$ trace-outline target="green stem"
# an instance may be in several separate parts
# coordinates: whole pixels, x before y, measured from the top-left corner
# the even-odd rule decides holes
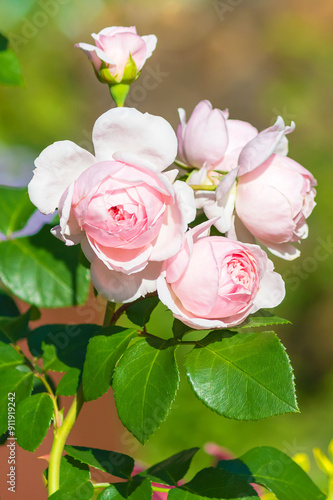
[[[82,385],[81,385],[65,418],[61,426],[56,430],[50,456],[48,475],[48,494],[50,496],[59,489],[60,477],[60,466],[62,454],[66,443],[67,438],[83,405],[83,396]]]
[[[56,429],[61,426],[62,422],[62,417],[59,411],[58,405],[57,402],[57,398],[47,380],[44,374],[35,373],[35,376],[41,380],[45,387],[52,401],[53,406],[54,410],[54,425]]]
[[[93,483],[94,490],[95,489],[102,489],[106,488],[110,486],[110,483]]]
[[[132,303],[128,303],[124,304],[117,309],[112,316],[110,324],[113,325],[115,325],[118,320],[121,316]]]
[[[116,308],[116,303],[108,301],[107,304],[103,323],[103,327],[106,327],[110,325],[111,323],[112,318],[114,314],[115,306]]]
[[[328,496],[328,500],[333,500],[333,477],[330,477],[329,480],[329,487]]]
[[[153,491],[158,492],[170,492],[170,488],[164,488],[160,487],[152,486]]]
[[[189,184],[191,188],[195,191],[197,190],[208,191],[215,191],[217,187],[216,185],[193,185]]]
[[[114,85],[113,85],[109,87],[111,96],[115,103],[117,107],[123,107],[125,103],[126,98],[130,88],[130,85],[126,84],[120,84],[122,83]]]

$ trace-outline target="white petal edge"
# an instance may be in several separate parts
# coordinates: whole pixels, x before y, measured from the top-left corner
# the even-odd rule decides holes
[[[156,290],[156,281],[161,271],[162,264],[158,263],[152,263],[142,272],[126,275],[120,272],[110,270],[98,259],[94,259],[91,266],[91,275],[93,283],[98,292],[110,301],[120,303],[127,303],[132,302],[141,297]]]
[[[47,214],[54,212],[58,206],[61,197],[69,185],[79,177],[81,173],[95,163],[97,163],[93,155],[70,141],[58,141],[44,149],[35,162],[35,166],[34,175],[28,186],[29,195],[32,202],[42,213]]]
[[[124,108],[111,109],[99,117],[95,123],[93,130],[93,141],[95,148],[96,157],[99,161],[111,159],[115,152],[135,154],[148,161],[161,171],[174,162],[177,152],[177,138],[171,126],[164,118],[146,113],[144,114],[133,108]]]

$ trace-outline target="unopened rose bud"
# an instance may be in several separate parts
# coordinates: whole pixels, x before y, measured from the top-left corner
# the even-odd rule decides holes
[[[95,46],[84,43],[78,43],[74,46],[81,49],[86,53],[93,65],[96,75],[101,82],[109,85],[112,96],[118,106],[123,106],[129,89],[129,85],[137,79],[145,62],[152,54],[156,46],[157,40],[156,35],[140,36],[138,35],[134,26],[130,27],[112,27],[106,28],[97,34],[91,34],[95,41]]]

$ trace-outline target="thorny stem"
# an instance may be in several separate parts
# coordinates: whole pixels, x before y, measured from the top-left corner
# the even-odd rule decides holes
[[[62,423],[62,417],[59,411],[58,405],[57,402],[57,398],[47,380],[44,374],[35,373],[35,376],[41,380],[45,387],[52,401],[53,406],[54,410],[54,425],[56,429],[60,427]]]
[[[59,489],[60,479],[60,467],[62,454],[69,434],[75,422],[84,402],[83,389],[81,384],[69,410],[62,424],[57,428],[55,428],[54,435],[54,439],[51,451],[48,472],[48,494],[50,496]],[[114,314],[115,303],[108,302],[106,308],[103,326],[108,326],[110,323],[114,325],[113,318],[119,310]],[[122,313],[118,314],[118,318]],[[53,391],[48,384],[50,390]],[[45,383],[47,382],[44,376]]]

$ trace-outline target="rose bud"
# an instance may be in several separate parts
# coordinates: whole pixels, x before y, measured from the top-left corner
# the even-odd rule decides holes
[[[174,317],[194,329],[225,328],[237,325],[243,322],[249,314],[254,313],[259,309],[275,307],[283,300],[285,293],[284,283],[280,275],[273,271],[273,265],[263,250],[259,246],[240,243],[221,236],[203,236],[206,229],[211,225],[212,221],[200,225],[189,231],[180,251],[177,255],[168,260],[164,263],[163,272],[157,281],[157,290],[159,298],[172,312]]]
[[[96,121],[93,132],[95,156],[70,141],[57,142],[45,149],[35,162],[34,176],[29,185],[29,194],[32,201],[42,213],[51,213],[58,207],[61,224],[53,229],[53,234],[69,245],[80,243],[91,264],[92,279],[97,290],[108,299],[117,302],[129,302],[156,289],[156,280],[160,272],[163,261],[178,252],[183,241],[187,225],[196,216],[192,189],[185,182],[175,181],[177,170],[162,172],[174,161],[177,145],[176,136],[169,123],[161,117],[141,113],[133,108],[115,108],[107,112]]]
[[[157,40],[156,35],[139,36],[134,26],[130,27],[109,27],[104,29],[97,34],[93,33],[92,36],[95,41],[95,46],[84,43],[76,43],[75,47],[82,49],[87,55],[92,63],[97,77],[103,83],[107,83],[110,87],[111,94],[118,106],[123,106],[130,84],[134,82],[138,77],[142,68],[146,61],[152,54],[156,46]]]

